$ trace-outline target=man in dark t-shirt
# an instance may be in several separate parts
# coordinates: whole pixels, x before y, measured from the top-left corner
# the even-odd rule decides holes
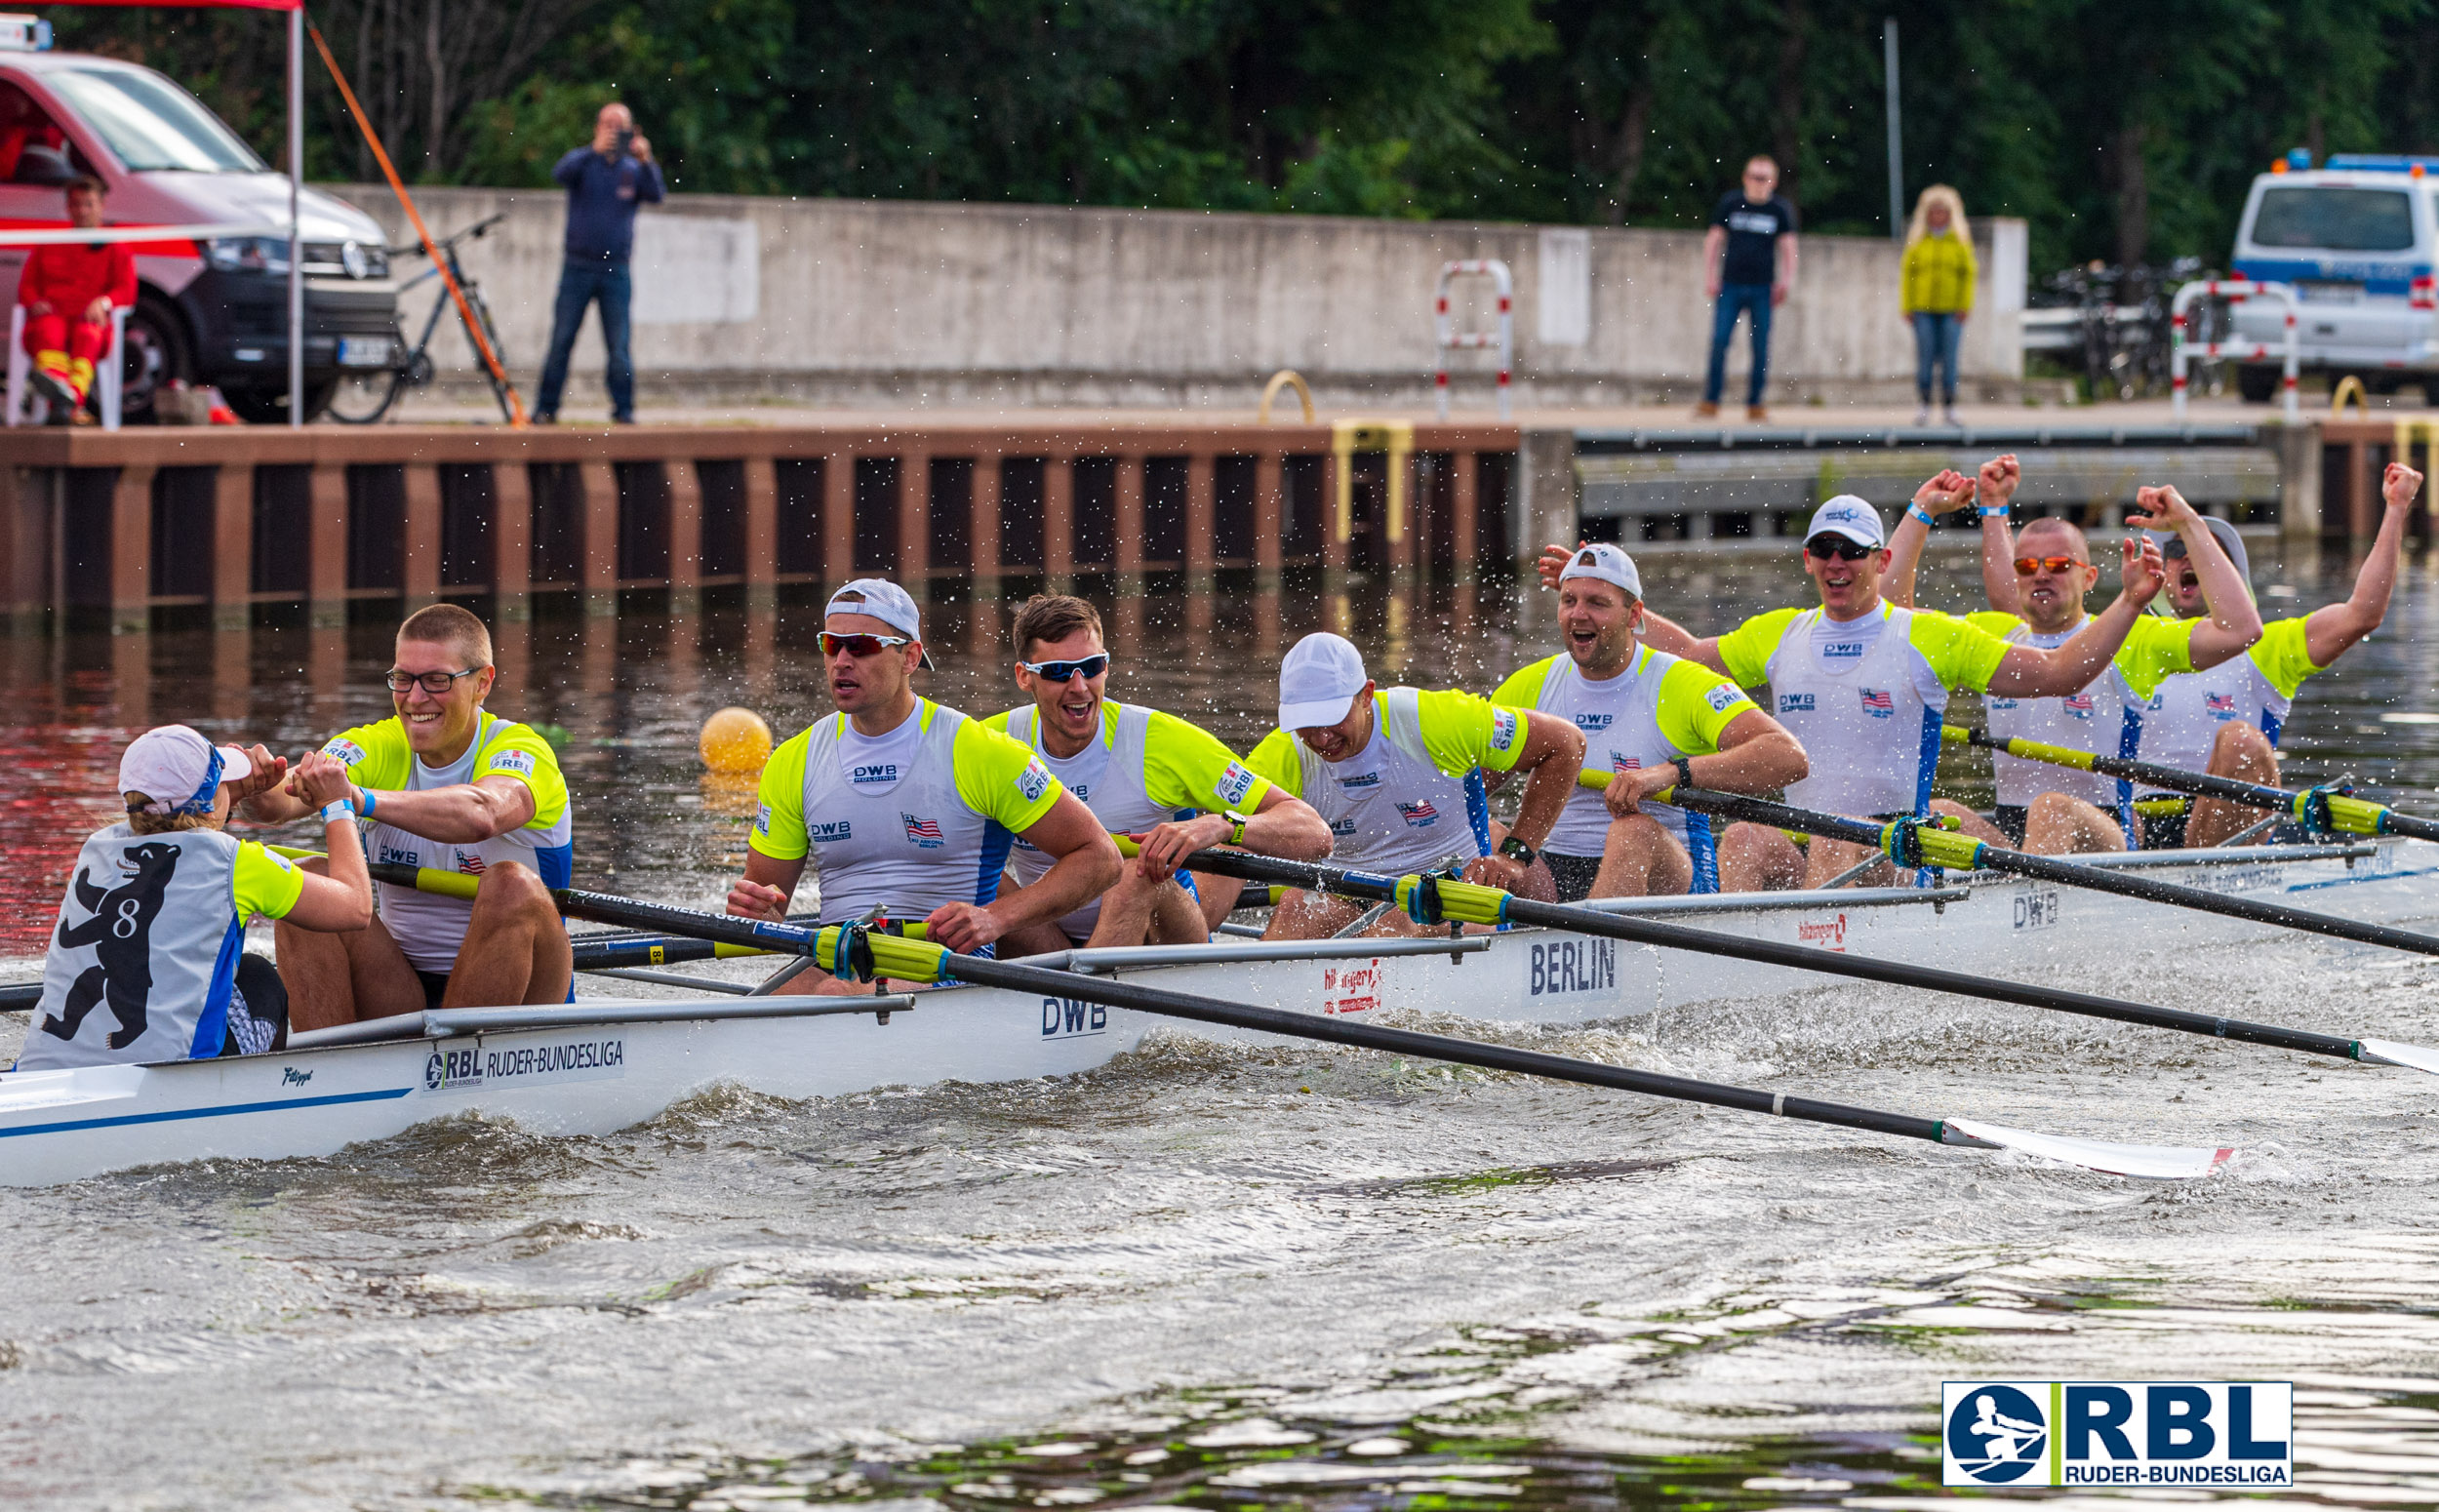
[[[1740,313],[1750,315],[1751,365],[1747,387],[1747,418],[1757,420],[1768,418],[1762,402],[1773,310],[1790,292],[1797,265],[1797,217],[1793,206],[1776,194],[1779,173],[1773,158],[1756,155],[1744,167],[1741,189],[1725,194],[1715,207],[1703,249],[1708,292],[1716,303],[1703,398],[1696,414],[1715,417],[1725,382],[1727,354]]]
[[[536,423],[555,422],[577,337],[587,308],[598,301],[606,352],[605,382],[611,398],[615,423],[634,422],[633,371],[630,350],[631,282],[629,268],[638,206],[663,202],[666,185],[648,139],[637,132],[627,105],[612,102],[599,109],[592,143],[569,151],[553,169],[554,179],[569,190],[564,259],[554,310],[553,327],[534,417]]]

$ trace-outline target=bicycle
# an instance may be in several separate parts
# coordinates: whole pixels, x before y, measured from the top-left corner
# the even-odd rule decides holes
[[[331,419],[349,424],[372,424],[380,420],[408,389],[427,387],[436,378],[429,350],[443,316],[456,305],[445,285],[439,291],[417,342],[390,365],[347,370],[340,378],[327,412]],[[460,244],[483,237],[506,218],[504,211],[461,229],[435,244],[503,372],[508,363],[495,321],[475,280],[465,272],[459,256]],[[484,375],[504,419],[514,419],[509,388],[486,369]],[[401,297],[421,283],[438,279],[441,267],[437,264],[400,286]],[[420,243],[388,249],[391,258],[424,255]]]

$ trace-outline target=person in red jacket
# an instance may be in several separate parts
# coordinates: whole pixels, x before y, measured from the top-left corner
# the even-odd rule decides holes
[[[111,309],[135,304],[137,285],[133,255],[126,244],[98,242],[86,245],[42,245],[30,250],[19,282],[18,302],[27,310],[22,342],[34,361],[33,386],[52,405],[54,422],[92,422],[82,408],[93,381],[96,362],[111,353]],[[81,175],[64,188],[69,225],[80,228],[99,228],[102,222],[103,186],[98,179]]]

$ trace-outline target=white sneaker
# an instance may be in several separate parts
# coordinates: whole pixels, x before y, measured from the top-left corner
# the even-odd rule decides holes
[[[1927,427],[1930,423],[1931,412],[1927,406],[1918,410],[1914,422],[1916,427]]]
[[[1942,414],[1942,423],[1949,427],[1961,428],[1961,423],[1953,407],[1944,407]]]

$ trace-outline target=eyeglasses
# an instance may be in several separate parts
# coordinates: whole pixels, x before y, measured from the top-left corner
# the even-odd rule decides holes
[[[390,692],[401,695],[420,685],[423,691],[436,696],[446,696],[457,681],[476,674],[486,668],[476,666],[455,672],[438,671],[413,674],[394,669],[384,674],[383,681]]]
[[[2045,571],[2054,575],[2064,575],[2077,568],[2091,565],[2069,555],[2053,555],[2045,557],[2020,557],[2014,560],[2015,571],[2020,576],[2031,576],[2038,572]]]
[[[1037,662],[1018,661],[1019,666],[1053,683],[1065,683],[1079,676],[1089,680],[1099,677],[1111,665],[1111,656],[1105,652],[1079,659]]]
[[[824,631],[820,634],[820,646],[824,657],[834,657],[843,652],[855,658],[866,658],[880,655],[883,651],[912,644],[910,638],[867,633],[841,634]]]
[[[1825,533],[1808,540],[1805,549],[1808,555],[1822,560],[1858,561],[1871,556],[1878,548],[1856,541],[1839,535]]]

